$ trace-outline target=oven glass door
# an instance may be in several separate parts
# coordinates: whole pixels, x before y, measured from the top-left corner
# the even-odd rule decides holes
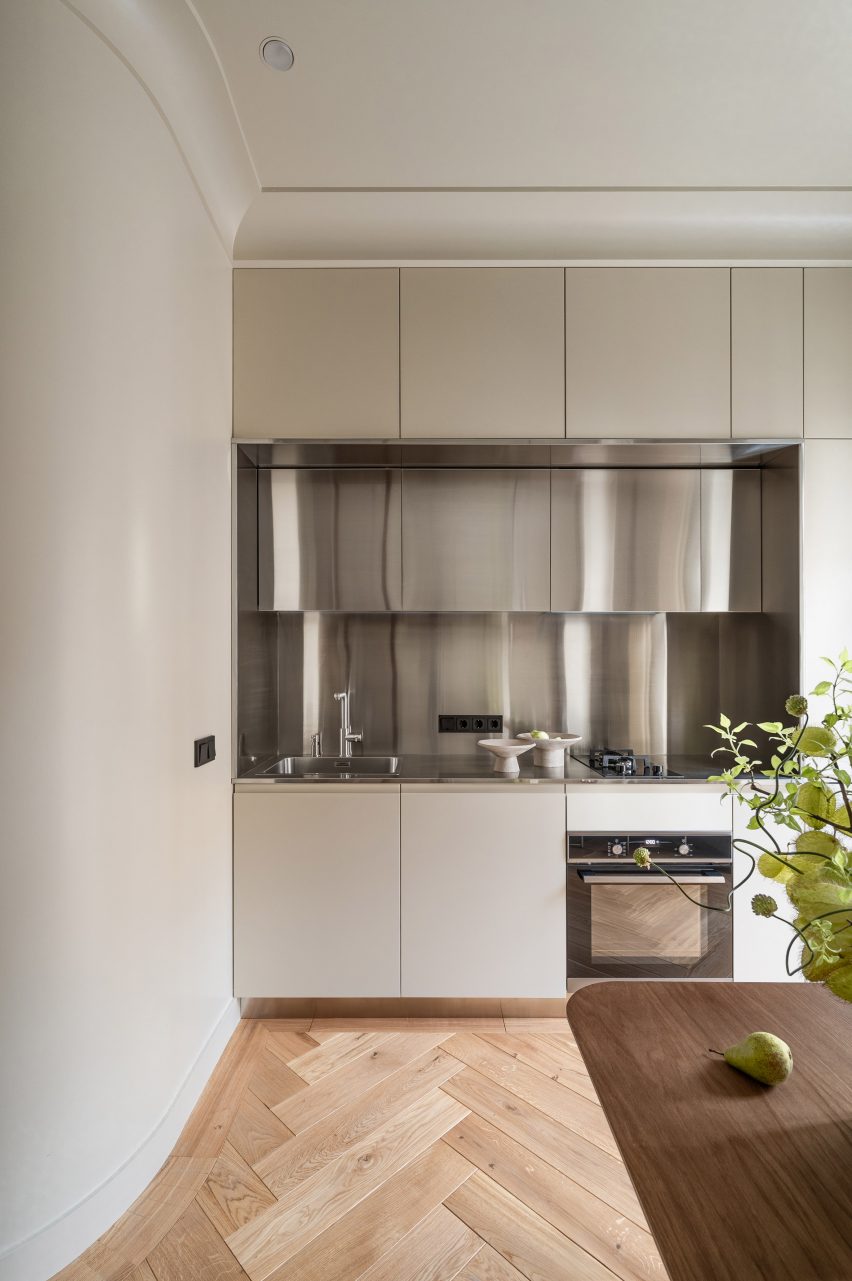
[[[569,866],[568,907],[568,977],[732,977],[731,915],[706,908],[726,906],[730,884],[729,868],[685,869],[683,865],[669,869],[680,882],[689,899],[663,875],[631,868],[617,869],[611,865],[603,870]]]

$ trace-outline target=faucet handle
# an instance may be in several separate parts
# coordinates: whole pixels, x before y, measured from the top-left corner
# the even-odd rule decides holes
[[[322,731],[312,734],[311,739],[311,757],[320,757],[322,754]]]
[[[341,692],[337,692],[333,694],[334,701],[340,701],[348,697],[348,691],[343,691]]]

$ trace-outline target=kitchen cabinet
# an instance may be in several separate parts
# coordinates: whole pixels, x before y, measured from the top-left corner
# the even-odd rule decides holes
[[[762,607],[762,512],[761,473],[755,468],[711,469],[701,470],[701,610],[707,612],[759,612]]]
[[[402,268],[400,283],[401,397],[401,436],[442,438],[564,437],[563,271],[559,268],[482,268]]]
[[[314,784],[238,790],[234,799],[234,992],[239,996],[379,997],[400,995],[400,834],[398,786]]]
[[[547,611],[550,607],[550,473],[544,469],[405,469],[402,482],[403,609],[423,611]]]
[[[842,650],[852,644],[852,563],[845,526],[845,517],[849,500],[849,478],[852,474],[852,440],[827,440],[805,440],[802,452],[801,493],[801,600],[802,692],[807,692],[818,682],[829,676],[829,669],[822,659],[823,654],[836,660]]]
[[[258,589],[260,609],[281,611],[332,610],[355,612],[394,610],[402,608],[400,471],[396,469],[286,469],[262,470],[258,475]]]
[[[806,437],[852,439],[852,267],[830,267],[804,269],[804,433]]]
[[[805,981],[801,974],[792,976],[787,973],[785,955],[794,931],[780,922],[795,920],[796,911],[789,902],[783,885],[762,875],[755,869],[750,878],[734,895],[734,980],[740,982],[770,982]],[[733,840],[763,841],[762,833],[746,829],[752,811],[736,803],[733,810]],[[755,916],[750,906],[753,896],[758,893],[769,894],[777,903],[779,920]],[[750,861],[746,854],[734,847],[734,882],[740,883],[749,872]],[[783,851],[788,849],[792,833],[788,830],[771,824],[769,828]],[[800,950],[797,944],[792,953],[791,967],[798,965]],[[758,850],[752,850],[753,856],[758,857]]]
[[[488,784],[476,789],[403,786],[401,818],[401,977],[403,997],[562,997],[565,992],[566,954],[565,931],[565,814],[563,790]]]
[[[801,268],[735,268],[731,271],[731,409],[733,437],[750,439],[801,437],[803,429],[803,272]]]
[[[552,472],[551,609],[555,611],[607,612],[612,611],[695,611],[700,608],[701,592],[700,539],[700,472],[696,469],[565,469]]]
[[[704,831],[709,832],[730,832],[732,827],[732,804],[721,785],[702,782],[646,783],[622,782],[566,785],[567,829],[569,833],[614,832],[627,835],[643,831],[676,832]]]
[[[587,268],[566,268],[566,433],[568,437],[603,438],[730,438],[730,272],[728,268]]]
[[[394,438],[399,436],[399,282],[396,268],[309,268],[305,269],[239,269],[234,272],[234,435],[239,438]]]

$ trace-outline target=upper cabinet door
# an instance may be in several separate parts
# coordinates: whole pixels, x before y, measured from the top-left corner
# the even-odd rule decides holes
[[[258,589],[260,610],[289,611],[318,610],[358,612],[398,610],[401,606],[400,513],[400,471],[377,469],[278,469],[258,473]]]
[[[403,268],[400,281],[402,437],[426,438],[537,438],[564,437],[563,271],[557,268]]]
[[[601,438],[714,438],[730,437],[730,271],[726,268],[595,268],[566,269],[566,417],[568,437]]]
[[[240,438],[394,438],[399,436],[399,286],[397,269],[239,269],[234,272],[234,436]]]
[[[762,510],[761,473],[759,469],[706,469],[701,471],[701,609],[707,612],[759,612],[762,607]]]
[[[552,473],[552,610],[570,612],[665,612],[698,611],[701,606],[700,530],[700,473],[696,470],[618,469],[569,469]]]
[[[803,273],[801,268],[733,268],[731,275],[731,373],[732,435],[737,438],[788,438],[802,435],[803,389]]]
[[[852,439],[852,268],[806,268],[804,274],[804,344],[805,390],[804,433],[807,437]]]
[[[404,470],[403,475],[403,609],[419,611],[547,611],[550,607],[550,472],[541,469],[447,470]]]

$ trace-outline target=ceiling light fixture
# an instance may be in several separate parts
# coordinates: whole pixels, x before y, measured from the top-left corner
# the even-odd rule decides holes
[[[262,42],[259,50],[261,58],[272,68],[279,71],[286,71],[292,68],[294,61],[294,54],[292,48],[282,39],[275,37],[269,37]]]

